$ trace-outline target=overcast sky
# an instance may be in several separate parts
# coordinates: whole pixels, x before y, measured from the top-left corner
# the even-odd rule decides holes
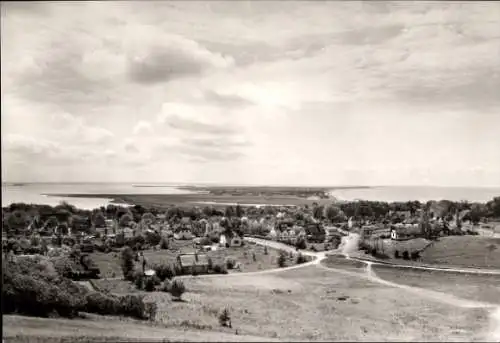
[[[2,178],[8,181],[74,181],[199,182],[315,185],[405,185],[500,186],[500,2],[399,2],[281,1],[104,2],[2,3],[1,53],[2,109]]]

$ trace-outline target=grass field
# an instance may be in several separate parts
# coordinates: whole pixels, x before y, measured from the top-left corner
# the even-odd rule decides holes
[[[227,258],[231,258],[242,265],[240,270],[229,270],[228,273],[249,272],[278,268],[277,261],[279,255],[279,251],[268,247],[265,255],[265,248],[259,245],[247,243],[242,247],[233,247],[207,252],[207,255],[212,258],[213,264],[224,264]],[[137,292],[133,284],[116,278],[123,278],[120,261],[120,253],[112,253],[107,254],[101,253],[93,253],[91,256],[101,270],[101,279],[93,281],[100,289],[115,293],[121,294]],[[143,251],[149,266],[156,264],[172,264],[176,262],[176,258],[179,253],[184,253],[195,252],[190,241],[172,241],[171,245],[169,250],[149,250]],[[296,256],[287,254],[285,265],[290,266],[296,264]],[[137,262],[136,267],[139,271],[142,267]]]
[[[450,272],[427,270],[415,270],[404,268],[394,268],[382,265],[372,266],[377,276],[385,280],[405,285],[429,289],[454,295],[465,299],[484,302],[500,304],[500,275],[486,275],[466,274]]]
[[[136,321],[111,319],[69,321],[60,319],[41,320],[19,319],[8,316],[4,323],[4,338],[34,334],[38,336],[51,335],[78,337],[94,337],[99,336],[135,338],[148,340],[160,337],[175,338],[169,335],[170,330],[182,330],[185,334],[196,335],[198,340],[209,340],[218,335],[238,340],[247,337],[261,337],[267,341],[272,338],[284,340],[323,340],[392,341],[396,340],[470,341],[484,340],[489,324],[488,312],[481,309],[464,309],[413,295],[407,291],[386,286],[368,280],[341,274],[315,266],[307,267],[268,274],[246,275],[227,278],[192,278],[184,280],[188,291],[183,295],[184,302],[173,302],[169,294],[161,293],[148,293],[147,300],[159,304],[155,324],[140,324]],[[229,308],[233,329],[223,328],[219,325],[217,316],[224,307]]]
[[[478,236],[453,236],[449,237],[442,237],[427,248],[423,253],[421,257],[423,263],[436,264],[455,266],[500,269],[500,238],[490,238]]]

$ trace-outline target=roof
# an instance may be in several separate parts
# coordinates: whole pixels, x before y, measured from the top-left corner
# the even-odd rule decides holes
[[[208,256],[205,254],[196,254],[192,253],[190,254],[184,254],[178,255],[178,258],[180,263],[182,267],[186,266],[199,265],[203,266],[208,265]]]

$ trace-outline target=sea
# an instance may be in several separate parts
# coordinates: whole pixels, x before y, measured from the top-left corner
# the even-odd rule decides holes
[[[192,194],[197,192],[178,188],[188,184],[156,184],[152,185],[124,183],[26,183],[22,184],[8,183],[2,183],[2,207],[18,202],[37,204],[58,205],[63,201],[83,209],[91,209],[109,205],[113,199],[104,197],[92,198],[49,195],[52,194],[63,194],[67,195],[76,194]],[[403,201],[418,200],[422,202],[430,200],[440,200],[445,199],[454,201],[485,202],[491,200],[495,197],[500,196],[500,187],[479,188],[465,187],[392,186],[381,186],[379,187],[339,189],[332,189],[329,193],[338,200],[350,201],[355,200],[388,201]],[[119,204],[126,206],[128,204]]]

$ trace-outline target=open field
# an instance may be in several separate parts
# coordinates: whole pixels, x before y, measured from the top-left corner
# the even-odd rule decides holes
[[[28,317],[12,315],[5,315],[3,319],[4,330],[3,337],[7,342],[21,343],[28,342],[45,343],[100,342],[136,342],[140,340],[151,342],[188,342],[205,341],[220,342],[224,341],[233,342],[249,342],[268,341],[273,339],[262,337],[257,337],[237,335],[233,333],[211,332],[196,330],[174,329],[156,326],[130,320],[126,322],[115,318],[97,317],[93,320],[85,319],[51,319]]]
[[[466,267],[485,268],[500,269],[500,238],[490,238],[479,236],[452,236],[450,237],[442,237],[427,248],[421,256],[423,263]]]
[[[203,252],[212,259],[213,264],[222,264],[228,258],[233,258],[236,262],[240,262],[242,272],[247,272],[277,268],[277,259],[279,255],[279,251],[271,248],[267,248],[267,256],[263,246],[246,243],[243,247],[233,247],[225,248],[214,251]],[[151,249],[143,251],[148,267],[155,264],[166,263],[172,264],[176,262],[177,255],[181,253],[191,253],[195,252],[191,241],[180,241],[172,240],[170,249],[166,250],[153,250]],[[107,253],[95,252],[89,255],[101,270],[101,277],[106,278],[114,278],[122,276],[120,257],[120,252],[113,252]],[[295,264],[295,256],[291,257],[287,255],[286,265],[290,265]],[[255,254],[255,261],[252,259]],[[139,262],[136,266],[139,267]]]
[[[301,206],[306,204],[311,205],[315,202],[319,204],[324,204],[331,203],[332,199],[309,200],[309,199],[296,196],[279,196],[275,195],[271,196],[243,195],[223,195],[201,194],[47,194],[49,195],[65,197],[90,198],[106,198],[113,199],[113,203],[122,203],[138,205],[149,207],[165,208],[172,205],[187,206],[191,206],[196,205],[201,207],[210,204],[216,207],[219,202],[221,206],[227,206],[227,204],[239,203],[243,206],[248,205],[294,205]]]
[[[168,335],[176,330],[184,329],[184,335],[197,335],[198,340],[210,340],[213,335],[235,333],[238,329],[238,336],[231,336],[236,340],[249,336],[261,336],[263,341],[274,337],[283,340],[347,340],[372,341],[409,340],[472,341],[484,340],[489,326],[488,312],[481,309],[468,309],[442,304],[436,300],[432,300],[399,290],[364,279],[341,274],[313,266],[269,274],[245,275],[227,278],[190,278],[184,280],[187,288],[183,302],[172,301],[170,295],[163,293],[151,293],[146,296],[159,305],[155,324],[140,324],[136,321],[111,319],[69,321],[60,319],[21,319],[9,315],[4,322],[4,338],[19,335],[53,335],[73,337],[94,337],[98,336],[125,337],[150,340],[161,336],[171,340],[178,337]],[[233,329],[219,327],[217,315],[225,307],[229,308]]]
[[[381,265],[375,265],[371,267],[376,274],[381,279],[401,284],[416,287],[428,289],[453,295],[465,299],[484,302],[500,304],[500,275],[483,275],[427,270],[418,270],[402,268],[397,268]]]

